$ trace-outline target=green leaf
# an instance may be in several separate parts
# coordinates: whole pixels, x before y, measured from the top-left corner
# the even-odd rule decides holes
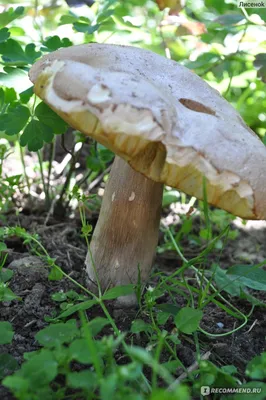
[[[215,271],[214,275],[214,279],[218,288],[220,291],[224,291],[228,293],[232,296],[240,296],[241,290],[243,288],[243,284],[237,280],[232,278],[231,276],[226,273],[226,271],[215,265],[213,268]]]
[[[224,373],[231,375],[233,375],[237,373],[237,368],[233,365],[224,365],[226,366],[222,366],[221,369]]]
[[[211,65],[217,62],[220,58],[219,54],[208,52],[207,53],[201,54],[195,61],[191,61],[189,60],[185,62],[185,66],[188,68],[193,69],[206,68]]]
[[[41,56],[41,52],[36,52],[35,48],[35,44],[31,43],[26,46],[24,51],[20,45],[15,39],[9,39],[3,43],[0,43],[0,53],[2,56],[3,61],[7,64],[21,66],[29,64],[33,64],[36,59]]]
[[[244,15],[240,13],[226,13],[228,14],[221,15],[213,21],[218,23],[220,23],[219,24],[228,26],[229,25],[235,25],[242,21],[246,23],[246,19]]]
[[[0,252],[6,251],[7,249],[7,247],[5,243],[4,242],[0,242]]]
[[[251,265],[235,265],[228,270],[227,273],[229,275],[235,279],[237,278],[237,281],[243,285],[256,290],[266,290],[266,271],[258,267]]]
[[[73,43],[67,38],[60,39],[59,36],[55,35],[56,36],[51,36],[47,37],[43,43],[43,45],[46,47],[41,49],[41,50],[48,51],[54,51],[60,48],[64,47],[68,47],[73,45]]]
[[[36,60],[38,58],[43,54],[39,51],[38,52],[34,49],[36,48],[35,44],[31,43],[25,47],[25,54],[26,60],[28,64],[33,64]]]
[[[15,28],[15,26],[11,26],[10,28],[9,26],[9,30],[10,34],[12,37],[17,36],[26,36],[25,30],[21,27],[16,26]]]
[[[76,320],[70,320],[65,323],[59,323],[50,325],[37,333],[35,337],[41,345],[48,348],[52,348],[56,347],[61,344],[70,343],[73,339],[79,335],[79,331],[76,324]]]
[[[253,379],[263,380],[266,379],[266,352],[265,352],[258,356],[257,356],[250,361],[247,366],[246,371],[246,375]]]
[[[68,298],[67,297],[66,293],[62,292],[58,292],[53,294],[52,295],[51,297],[53,301],[60,302],[64,301]]]
[[[160,312],[156,314],[156,318],[159,325],[165,325],[170,316],[170,314],[166,312]]]
[[[0,377],[1,381],[6,375],[8,375],[16,369],[17,369],[18,365],[17,360],[9,354],[7,353],[4,353],[0,354]]]
[[[68,126],[68,124],[62,119],[49,107],[43,102],[42,102],[36,107],[35,112],[35,114],[38,119],[44,124],[50,127],[53,131],[53,133],[58,134],[64,134]]]
[[[7,104],[15,102],[17,100],[17,96],[16,91],[12,88],[6,87],[5,90],[5,103]]]
[[[176,389],[175,390],[170,392],[166,390],[162,389],[156,389],[154,390],[149,398],[149,400],[171,400],[175,399],[182,400],[191,400],[191,399],[188,386],[178,384]]]
[[[115,400],[116,398],[116,393],[118,382],[118,377],[117,375],[113,373],[108,376],[103,380],[102,381],[100,387],[100,398],[103,400]]]
[[[4,283],[10,280],[12,277],[14,273],[13,270],[7,269],[4,269],[0,270],[0,281],[4,282]]]
[[[20,105],[16,106],[8,109],[8,112],[0,116],[0,122],[1,128],[6,134],[10,136],[18,134],[24,127],[26,124],[30,116],[30,112],[28,108],[24,106]]]
[[[60,19],[59,25],[72,24],[78,20],[80,18],[73,13],[71,11],[69,15],[62,15]]]
[[[14,375],[6,377],[3,381],[3,385],[7,387],[12,391],[15,393],[26,394],[29,390],[30,383],[23,377],[18,375],[19,374],[14,374]],[[27,396],[23,397],[26,398],[26,397]]]
[[[34,93],[33,90],[33,86],[31,86],[31,87],[25,90],[19,94],[19,95],[21,102],[21,103],[25,104],[29,102],[30,98],[32,97]]]
[[[0,15],[0,27],[3,27],[7,25],[12,21],[21,16],[24,12],[24,7],[18,7],[14,10],[11,6],[6,12],[2,12]]]
[[[156,305],[156,308],[166,313],[170,314],[174,316],[180,311],[180,307],[177,306],[173,304],[163,303],[164,304],[160,304]]]
[[[262,80],[262,81],[266,83],[266,54],[264,53],[258,53],[255,58],[254,65],[258,70],[258,75]]]
[[[8,302],[16,299],[20,300],[20,298],[10,289],[4,284],[3,285],[0,281],[0,301]]]
[[[53,353],[46,349],[42,349],[39,353],[35,354],[27,361],[22,365],[20,374],[25,378],[29,380],[31,387],[35,389],[41,386],[47,385],[55,378],[57,374],[58,364],[54,357]]]
[[[97,303],[95,300],[88,300],[70,307],[65,311],[59,315],[59,318],[64,318],[71,315],[76,312],[79,311],[84,311],[90,308]]]
[[[265,400],[266,387],[266,383],[255,381],[250,381],[240,386],[241,387],[242,393],[235,394],[233,398],[233,400],[250,400],[252,396],[252,400]],[[247,392],[245,393],[244,391],[246,388]]]
[[[0,345],[12,343],[13,336],[14,334],[12,325],[7,321],[0,321]]]
[[[134,293],[134,285],[132,284],[128,284],[130,285],[125,285],[114,287],[105,292],[102,298],[104,300],[110,300],[123,296],[129,295],[133,293]]]
[[[24,70],[20,68],[16,68],[8,66],[4,66],[4,72],[0,72],[0,84],[7,87],[11,88],[15,87],[18,92],[25,90],[31,86],[31,84],[29,80],[27,74],[28,76],[27,71]]]
[[[149,365],[151,367],[169,384],[171,384],[173,380],[171,375],[167,370],[166,368],[165,368],[155,360],[149,352],[144,349],[140,347],[135,346],[127,347],[127,351],[130,356],[135,360],[143,364]]]
[[[60,271],[61,270],[52,265],[49,272],[48,279],[52,281],[57,281],[62,279],[63,277],[63,273]]]
[[[88,23],[84,23],[79,21],[73,24],[73,28],[78,32],[87,33],[87,34],[91,34],[98,30],[100,26],[100,24],[90,25]]]
[[[101,332],[101,331],[105,326],[110,324],[110,321],[109,323],[108,319],[101,317],[97,317],[92,320],[88,322],[88,326],[91,332],[92,336],[96,336],[97,334]]]
[[[203,314],[201,310],[195,309],[188,307],[183,307],[178,313],[175,318],[175,323],[178,329],[182,332],[188,334],[190,334],[194,332],[199,328],[199,324],[202,318]]]
[[[173,203],[178,202],[180,199],[180,192],[176,190],[168,190],[170,191],[165,191],[163,195],[162,208],[167,207]]]
[[[8,29],[6,28],[2,28],[0,31],[0,43],[4,42],[10,37],[10,33]]]
[[[134,321],[133,320],[130,331],[133,333],[137,334],[143,332],[147,332],[152,333],[153,329],[152,329],[151,325],[142,320],[138,319]]]
[[[95,373],[89,370],[82,370],[84,371],[76,372],[72,372],[68,373],[66,377],[68,386],[75,389],[82,389],[86,391],[91,393],[94,389],[97,383],[97,379]]]
[[[77,339],[72,342],[69,347],[69,353],[71,357],[71,359],[75,360],[83,364],[88,364],[92,363],[92,357],[90,353],[88,345],[87,340],[83,338],[84,339]]]
[[[3,107],[5,102],[5,93],[3,89],[4,88],[0,88],[0,111]]]
[[[28,145],[29,152],[30,151],[37,151],[43,147],[44,142],[48,143],[52,141],[54,136],[53,133],[52,129],[48,126],[39,121],[35,120],[32,120],[26,127],[22,135],[21,134],[20,142],[21,146],[25,146]]]
[[[87,168],[91,170],[92,171],[101,171],[103,169],[103,165],[101,161],[98,156],[93,156],[89,155],[86,160],[86,162]]]

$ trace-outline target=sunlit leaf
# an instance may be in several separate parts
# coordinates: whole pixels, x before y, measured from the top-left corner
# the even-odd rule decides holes
[[[24,7],[18,7],[15,9],[14,10],[11,6],[6,12],[2,12],[0,15],[0,27],[3,27],[7,25],[14,20],[19,17],[24,13]]]

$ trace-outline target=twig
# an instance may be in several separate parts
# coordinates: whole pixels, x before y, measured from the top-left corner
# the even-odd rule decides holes
[[[258,320],[256,319],[252,324],[248,331],[244,333],[247,334],[253,329],[256,324],[257,324]]]
[[[168,388],[167,390],[170,391],[174,390],[177,385],[181,383],[180,382],[187,378],[188,374],[193,371],[197,369],[199,366],[199,365],[198,361],[195,361],[191,366],[187,368],[187,372],[183,372]],[[202,355],[200,359],[200,361],[208,360],[212,352],[208,351]]]
[[[112,165],[110,165],[110,166],[93,180],[90,184],[88,188],[89,193],[94,187],[98,185],[98,184],[106,174],[110,172],[111,170]]]
[[[20,152],[20,158],[23,170],[24,175],[26,182],[28,190],[28,191],[30,202],[32,202],[31,194],[31,190],[30,185],[29,178],[26,171],[26,167],[24,157],[24,153],[21,145],[19,144],[18,144]]]
[[[55,141],[54,141],[50,144],[49,153],[49,163],[48,170],[47,187],[48,192],[50,195],[50,184],[52,168],[52,164],[54,159],[55,153]]]
[[[69,154],[73,157],[74,157],[74,153],[68,149],[67,148],[65,145],[65,135],[63,135],[65,134],[61,135],[61,144],[62,148],[66,151],[65,152]]]
[[[41,177],[43,188],[45,195],[45,199],[46,207],[48,208],[50,205],[50,199],[49,192],[46,185],[44,176],[43,165],[43,160],[40,151],[37,152],[39,163],[41,175]]]

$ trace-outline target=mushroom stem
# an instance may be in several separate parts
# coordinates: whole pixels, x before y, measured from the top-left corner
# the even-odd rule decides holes
[[[94,265],[102,291],[107,288],[131,283],[136,284],[140,273],[141,283],[146,282],[149,276],[158,240],[159,227],[161,211],[163,188],[163,184],[154,182],[134,170],[122,158],[116,157],[113,164],[109,180],[106,187],[98,221],[94,231],[86,261],[87,273],[90,281],[97,282]],[[135,296],[120,297],[119,304],[125,306],[130,306],[137,302]]]

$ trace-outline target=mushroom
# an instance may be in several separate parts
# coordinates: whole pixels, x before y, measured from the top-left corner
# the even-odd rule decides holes
[[[86,261],[87,273],[90,280],[96,282],[96,273],[102,289],[123,284],[136,283],[140,277],[142,282],[146,282],[150,272],[158,238],[163,184],[167,184],[199,199],[203,199],[203,177],[205,177],[207,197],[209,203],[246,219],[264,219],[266,215],[266,153],[265,146],[251,129],[247,127],[238,113],[220,94],[195,74],[177,63],[146,50],[128,46],[90,43],[58,50],[43,57],[30,69],[30,78],[34,84],[35,93],[73,127],[90,136],[113,151],[116,156],[106,188],[98,221],[90,245],[92,257],[88,254]],[[120,298],[121,305],[133,305],[136,299],[133,295]]]

